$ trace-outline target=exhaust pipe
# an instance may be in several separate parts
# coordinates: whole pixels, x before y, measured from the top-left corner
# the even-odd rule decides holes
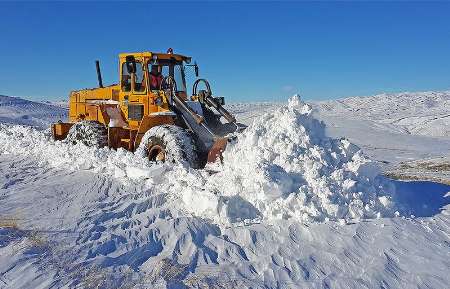
[[[100,88],[103,88],[102,77],[101,73],[99,60],[96,60],[96,68],[98,80],[98,84]]]

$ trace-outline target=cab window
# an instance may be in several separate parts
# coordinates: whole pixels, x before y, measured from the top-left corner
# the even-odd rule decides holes
[[[174,65],[174,69],[173,76],[177,84],[177,87],[178,91],[186,91],[185,84],[184,74],[183,67],[182,65]]]
[[[128,92],[131,91],[131,76],[128,72],[125,61],[122,66],[121,84],[122,91]]]
[[[169,76],[169,75],[173,77],[176,83],[178,92],[185,92],[186,90],[186,84],[184,76],[184,70],[181,62],[176,62],[165,60],[161,60],[156,64],[160,67],[159,70],[161,73],[163,78]],[[152,71],[152,68],[157,65],[154,65],[150,65],[149,63],[149,71]]]
[[[145,90],[145,81],[143,67],[141,63],[140,62],[136,62],[136,66],[135,81],[134,88],[136,92],[144,92]]]

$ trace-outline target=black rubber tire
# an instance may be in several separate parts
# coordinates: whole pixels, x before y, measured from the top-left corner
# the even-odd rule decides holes
[[[155,146],[161,147],[164,151],[164,161],[176,164],[181,164],[195,169],[200,168],[199,156],[195,140],[191,133],[181,127],[173,125],[161,125],[153,127],[145,133],[139,146],[138,150],[144,157],[149,158],[150,161],[155,161],[155,154],[151,155]]]
[[[73,144],[82,143],[87,146],[94,147],[104,147],[108,145],[108,133],[107,129],[104,125],[99,122],[95,121],[81,121],[74,124],[70,129],[66,138],[66,141]]]

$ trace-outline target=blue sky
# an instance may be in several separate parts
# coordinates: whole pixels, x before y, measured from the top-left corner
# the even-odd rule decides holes
[[[66,98],[70,90],[96,86],[94,59],[101,60],[104,82],[108,84],[118,81],[117,53],[151,50],[164,52],[170,46],[178,53],[192,56],[200,66],[200,75],[210,80],[215,94],[225,96],[231,101],[265,101],[282,100],[295,93],[299,93],[306,99],[323,99],[388,92],[450,89],[450,3],[354,2],[325,3],[321,2],[296,3],[290,2],[198,2],[190,3],[185,1],[180,3],[106,2],[17,2],[0,2],[0,36],[0,94],[19,96],[40,100]]]

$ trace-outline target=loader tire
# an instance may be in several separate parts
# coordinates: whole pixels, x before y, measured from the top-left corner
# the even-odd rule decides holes
[[[199,156],[195,140],[192,134],[183,128],[173,125],[161,125],[153,127],[145,133],[139,146],[138,151],[145,157],[154,162],[164,162],[176,164],[181,164],[188,167],[195,168],[200,168]]]
[[[70,129],[66,138],[66,141],[73,144],[82,143],[87,146],[94,147],[104,147],[108,145],[108,135],[107,128],[102,124],[96,121],[81,121],[74,124]]]

